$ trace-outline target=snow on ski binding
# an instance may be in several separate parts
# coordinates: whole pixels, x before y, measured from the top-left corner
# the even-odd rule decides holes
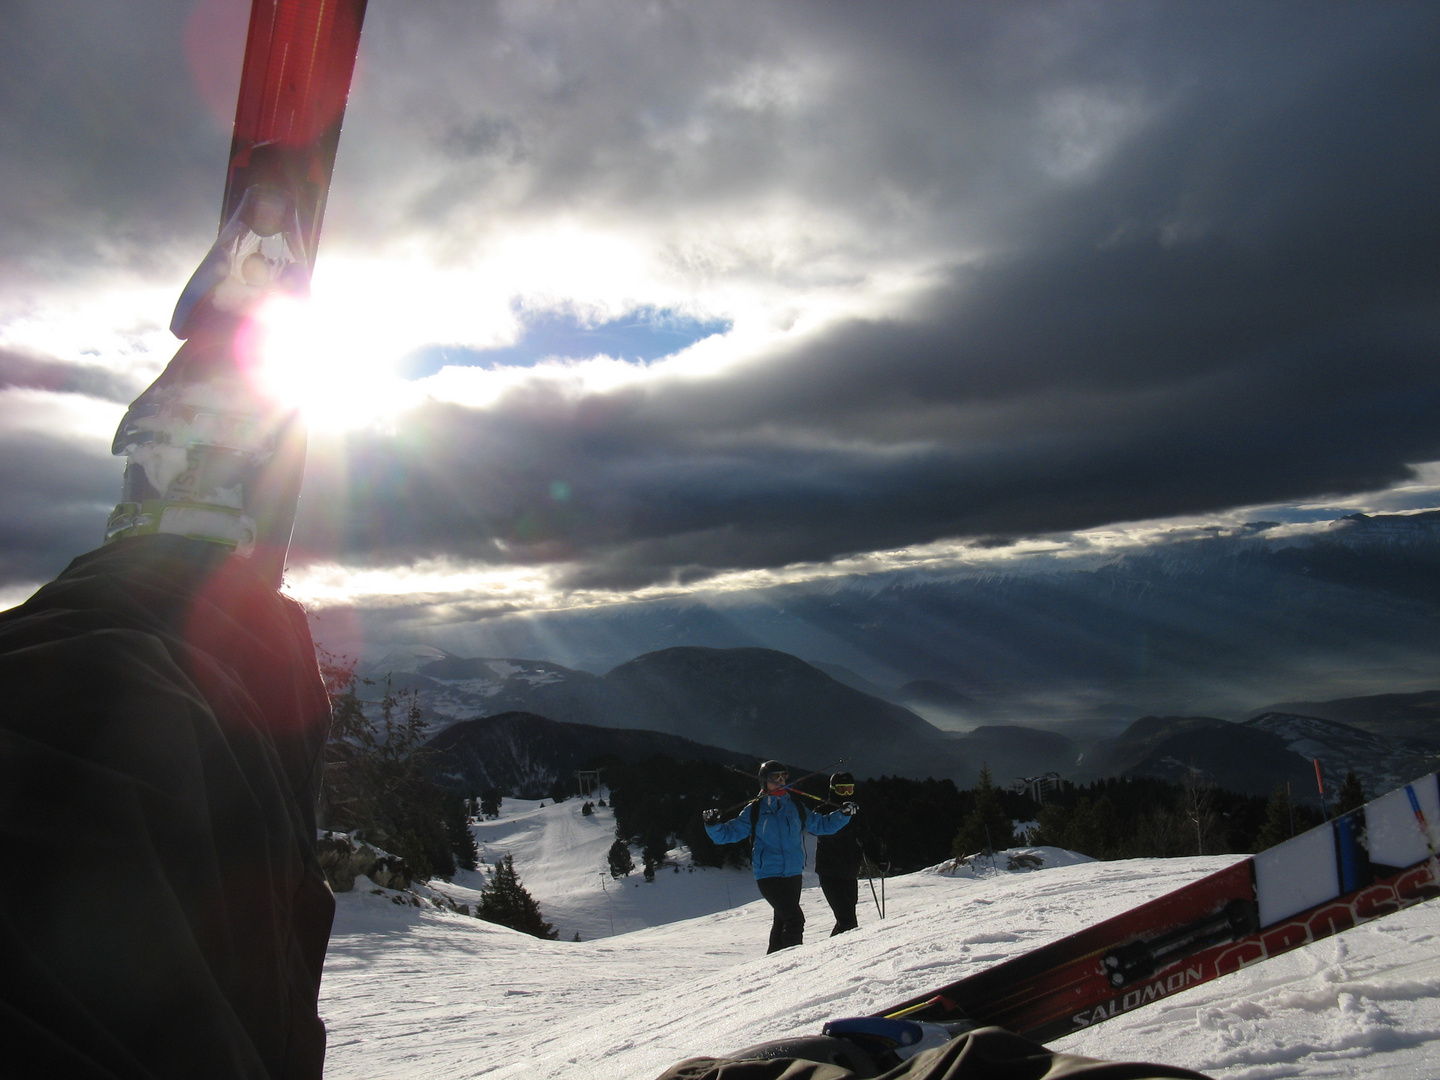
[[[106,523],[105,542],[147,534],[168,533],[221,544],[256,561],[257,570],[278,586],[303,474],[305,435],[294,410],[284,410],[256,390],[238,353],[234,334],[223,332],[197,334],[185,342],[162,374],[128,409],[113,438],[112,453],[126,456],[121,499]]]
[[[310,271],[305,255],[294,195],[280,184],[256,183],[246,189],[239,207],[221,229],[216,241],[185,286],[172,317],[170,329],[178,338],[188,338],[206,323],[219,319],[241,319],[255,312],[268,297],[278,294],[299,297],[308,296]]]

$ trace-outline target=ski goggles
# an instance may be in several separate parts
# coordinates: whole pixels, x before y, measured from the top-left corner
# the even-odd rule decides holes
[[[764,780],[774,783],[784,783],[788,778],[788,772],[782,771],[778,771],[765,774]]]
[[[855,785],[852,783],[848,784],[838,784],[832,786],[832,791],[841,795],[852,795],[855,790]]]

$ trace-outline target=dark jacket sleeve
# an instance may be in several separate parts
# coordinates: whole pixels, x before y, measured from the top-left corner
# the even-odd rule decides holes
[[[77,559],[58,579],[0,620],[0,845],[31,882],[43,883],[43,899],[30,888],[0,889],[0,935],[7,968],[0,999],[7,1065],[27,1074],[84,1077],[320,1077],[325,1033],[317,1014],[318,987],[334,902],[314,857],[315,798],[329,711],[304,613],[218,546],[167,535],[124,540]]]
[[[879,1075],[881,1080],[1208,1080],[1203,1074],[1167,1065],[1105,1061],[1057,1052],[997,1027],[988,1027],[960,1036],[943,1046],[920,1054]],[[663,1073],[658,1080],[860,1080],[861,1074],[834,1064],[784,1057],[754,1059],[693,1058],[680,1063]]]

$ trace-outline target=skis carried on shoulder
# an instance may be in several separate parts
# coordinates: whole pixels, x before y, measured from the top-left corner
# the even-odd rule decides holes
[[[881,1018],[974,1027],[996,1025],[1040,1042],[1085,1029],[1187,989],[1440,895],[1440,779],[1433,773],[1324,824],[1182,888],[1070,936],[882,1011]]]

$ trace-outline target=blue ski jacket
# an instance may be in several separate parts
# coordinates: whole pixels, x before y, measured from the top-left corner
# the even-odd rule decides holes
[[[763,795],[758,800],[758,812],[755,817],[754,842],[751,858],[755,878],[796,876],[802,873],[806,860],[802,834],[807,831],[816,836],[832,834],[843,828],[851,820],[839,810],[826,814],[806,813],[802,816],[789,792],[778,795]],[[749,838],[751,831],[751,813],[756,804],[749,804],[731,821],[706,826],[707,833],[716,844],[736,843]]]

